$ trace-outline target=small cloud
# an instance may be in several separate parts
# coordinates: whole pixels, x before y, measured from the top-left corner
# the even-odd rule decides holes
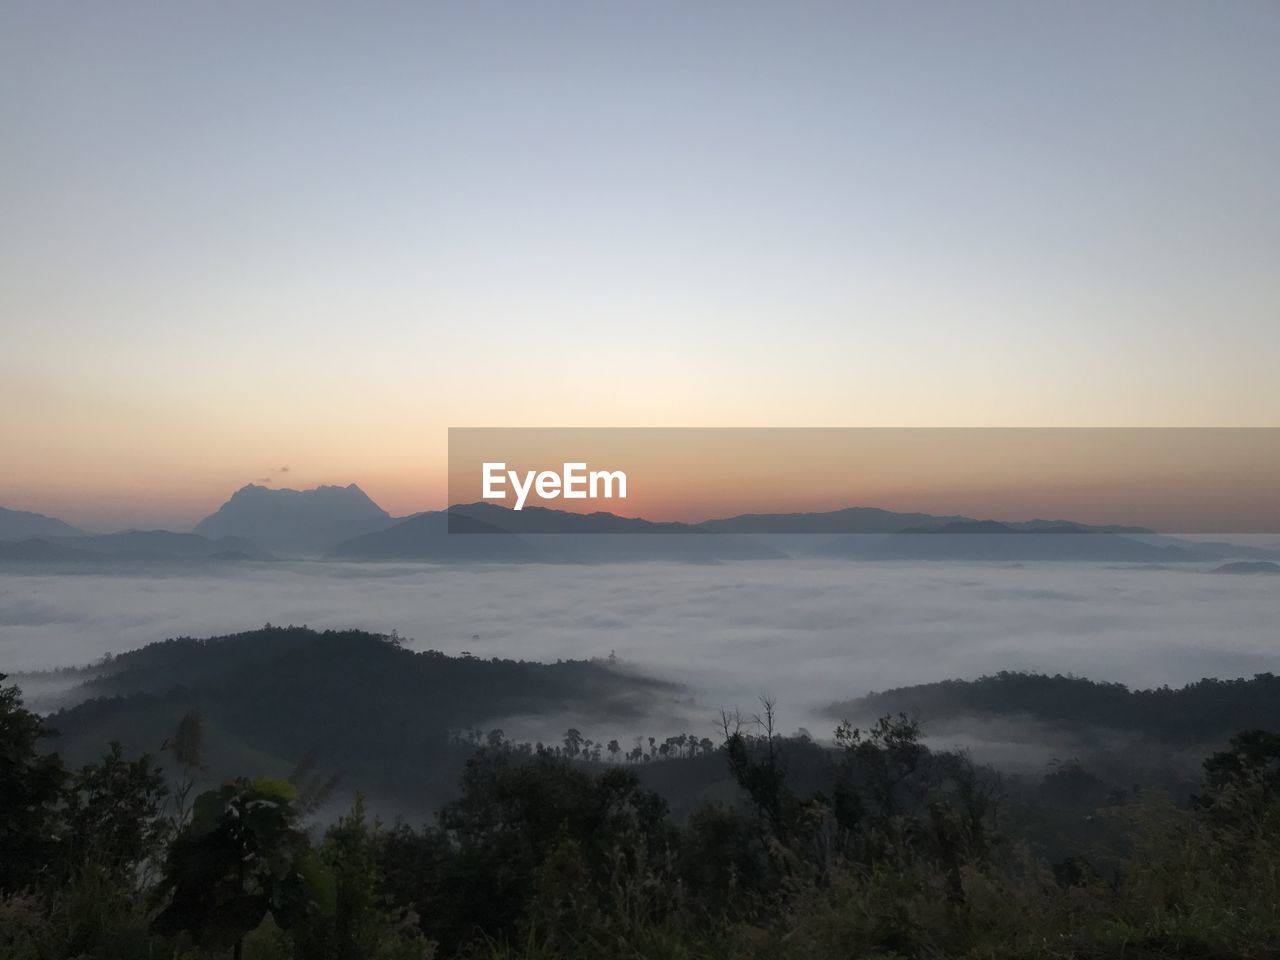
[[[269,477],[264,477],[256,480],[255,482],[259,484],[271,484],[273,480]]]
[[[290,468],[287,466],[283,466],[273,471],[273,472],[280,473],[286,473],[290,472]]]

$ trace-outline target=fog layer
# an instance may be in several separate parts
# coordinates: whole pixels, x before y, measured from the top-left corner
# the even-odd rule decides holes
[[[644,672],[679,681],[689,687],[691,719],[713,716],[720,707],[750,707],[761,692],[778,698],[789,725],[829,725],[819,711],[824,704],[873,690],[951,677],[969,678],[1003,669],[1067,672],[1139,686],[1180,684],[1206,676],[1238,676],[1276,669],[1280,655],[1280,585],[1271,578],[1225,578],[1194,569],[1115,569],[1086,565],[871,564],[796,560],[704,566],[653,564],[593,566],[437,567],[418,565],[292,564],[139,575],[7,575],[0,579],[0,670],[14,672],[76,665],[172,636],[222,634],[272,623],[398,631],[417,648],[539,660],[616,655]]]

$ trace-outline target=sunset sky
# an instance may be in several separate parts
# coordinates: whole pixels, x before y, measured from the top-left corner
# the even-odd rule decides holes
[[[355,482],[396,515],[445,504],[448,426],[1280,426],[1280,4],[1272,2],[884,3],[5,3],[0,24],[0,506],[41,511],[93,529],[191,525],[247,481],[294,487]]]
[[[1014,521],[1065,518],[1086,523],[1134,525],[1172,534],[1280,534],[1280,428],[731,428],[456,428],[448,431],[449,504],[487,500],[517,507],[516,483],[525,491],[524,506],[691,522],[755,513],[825,512],[853,506]],[[626,476],[626,497],[597,486],[598,498],[564,499],[560,488],[567,463],[580,463],[575,475],[619,471]],[[556,474],[547,497],[540,497],[528,475]],[[503,479],[486,492],[486,472]]]

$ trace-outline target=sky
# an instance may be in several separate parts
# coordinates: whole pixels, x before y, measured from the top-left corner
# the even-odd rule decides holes
[[[448,504],[468,504],[484,500],[514,509],[538,507],[583,513],[606,511],[621,516],[693,522],[752,514],[823,512],[865,505],[900,512],[1017,521],[1066,519],[1090,524],[1136,526],[1170,534],[1280,535],[1280,428],[955,428],[605,428],[453,428],[448,431]]]
[[[50,513],[91,529],[191,525],[247,481],[293,486],[356,482],[395,515],[444,505],[449,426],[1280,426],[1280,176],[1280,5],[1270,2],[908,3],[9,3],[0,15],[0,506]]]

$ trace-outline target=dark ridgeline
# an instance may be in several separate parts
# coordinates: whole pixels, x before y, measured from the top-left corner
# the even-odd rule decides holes
[[[933,730],[965,719],[1027,721],[1057,726],[1070,731],[1105,731],[1146,740],[1159,750],[1194,748],[1204,750],[1229,738],[1234,732],[1254,726],[1280,729],[1280,677],[1265,672],[1248,679],[1204,679],[1176,688],[1131,689],[1122,684],[1094,681],[1080,677],[1016,672],[1003,672],[973,680],[946,680],[874,693],[833,704],[825,711],[833,718],[855,717],[865,719],[901,712],[927,719]]]
[[[244,538],[226,537],[213,540],[194,534],[155,530],[150,531],[130,530],[117,533],[54,538],[31,538],[10,543],[0,542],[0,559],[15,562],[60,563],[90,570],[109,564],[185,561],[212,562],[263,561],[274,559],[255,543]]]
[[[1280,575],[1280,564],[1270,561],[1236,561],[1225,564],[1213,570],[1212,573],[1230,575]]]
[[[54,715],[50,721],[60,732],[59,749],[77,761],[95,756],[106,742],[117,739],[133,753],[155,747],[155,731],[171,729],[187,711],[196,710],[206,719],[208,768],[215,776],[282,773],[303,755],[313,755],[394,812],[421,814],[445,797],[473,744],[458,735],[500,717],[584,714],[626,727],[680,694],[676,687],[584,660],[549,664],[410,651],[394,639],[358,631],[315,631],[302,627],[270,628],[205,640],[183,638],[150,645],[95,665],[68,697],[79,704]]]

